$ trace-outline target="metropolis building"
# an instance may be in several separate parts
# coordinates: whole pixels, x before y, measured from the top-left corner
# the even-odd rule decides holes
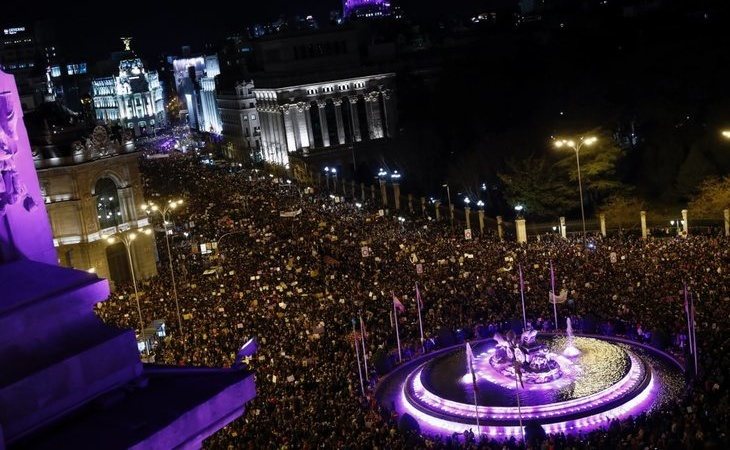
[[[141,60],[130,49],[131,38],[124,38],[125,49],[119,62],[117,74],[93,79],[92,84],[92,97],[97,121],[107,124],[118,124],[133,131],[136,136],[146,134],[165,122],[164,96],[158,73],[154,71],[148,71]]]

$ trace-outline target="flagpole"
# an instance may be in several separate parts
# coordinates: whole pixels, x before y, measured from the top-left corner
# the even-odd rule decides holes
[[[690,304],[692,321],[692,339],[694,350],[694,363],[695,375],[698,376],[698,357],[696,335],[696,326],[695,311],[693,299],[693,295],[690,295]],[[699,298],[699,292],[698,294],[698,300]]]
[[[363,355],[363,360],[365,372],[365,377],[366,381],[369,381],[368,370],[367,360],[367,356],[365,340],[365,331],[363,319],[361,314],[359,314],[360,325],[361,335],[361,339]]]
[[[688,336],[689,354],[691,355],[694,353],[693,344],[692,330],[690,313],[686,283],[684,283],[684,307],[686,315],[687,323]]]
[[[553,305],[554,312],[555,328],[556,332],[558,331],[559,327],[558,327],[557,304],[555,297],[555,279],[553,265],[552,260],[550,260],[551,287],[552,298],[551,298]]]
[[[400,362],[402,362],[402,357],[400,340],[399,335],[399,330],[396,306],[394,300],[393,303],[393,307],[394,321],[396,334],[398,351],[399,361]]]
[[[419,325],[421,342],[422,346],[422,351],[425,355],[425,350],[424,339],[422,319],[421,312],[421,308],[422,302],[420,297],[420,293],[418,289],[418,285],[416,281],[417,306],[418,312]]]
[[[363,397],[365,396],[364,383],[363,384],[362,370],[359,353],[359,349],[357,340],[355,320],[353,317],[352,321],[353,329],[353,338],[358,368],[358,372],[361,389],[361,393]]]
[[[521,264],[522,263],[518,264],[519,272],[520,287],[521,297],[522,310],[523,320],[523,329],[527,329],[526,314],[525,308],[524,289],[523,276],[522,271]]]

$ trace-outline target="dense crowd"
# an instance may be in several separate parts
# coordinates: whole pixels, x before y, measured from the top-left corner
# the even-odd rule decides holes
[[[184,331],[179,333],[163,239],[158,276],[141,283],[144,322],[165,318],[170,336],[154,349],[157,363],[231,367],[239,347],[251,337],[256,337],[260,350],[247,364],[256,372],[258,394],[243,416],[206,441],[207,448],[533,448],[560,449],[727,448],[728,398],[724,377],[729,370],[727,320],[730,313],[730,256],[727,239],[721,236],[653,239],[646,241],[629,237],[594,237],[591,245],[547,235],[523,245],[499,240],[491,234],[470,240],[451,232],[449,225],[418,214],[407,216],[404,224],[378,212],[378,206],[336,200],[316,189],[314,193],[262,171],[248,171],[202,163],[195,157],[175,154],[167,158],[141,161],[147,199],[162,202],[182,196],[186,207],[174,214],[173,258]],[[567,290],[569,300],[557,306],[560,318],[572,317],[577,328],[598,333],[619,334],[661,346],[685,360],[687,323],[682,298],[683,281],[695,295],[700,375],[688,381],[680,400],[645,415],[612,424],[609,428],[578,436],[550,435],[542,442],[500,441],[461,436],[431,437],[398,430],[398,415],[373,400],[372,391],[382,371],[397,360],[391,312],[393,292],[407,308],[398,318],[405,358],[422,352],[414,296],[417,281],[423,300],[423,325],[431,346],[448,333],[458,339],[521,322],[518,267],[523,269],[527,315],[534,328],[554,329],[552,304],[547,300],[551,285],[549,262],[554,266],[556,291]],[[112,297],[97,308],[102,319],[120,326],[135,327],[138,323],[130,286],[120,285]],[[370,374],[365,396],[361,395],[353,344],[353,317],[364,319]],[[202,254],[199,245],[219,241],[211,254]]]

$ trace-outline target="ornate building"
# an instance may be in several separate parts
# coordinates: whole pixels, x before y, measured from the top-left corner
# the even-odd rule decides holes
[[[148,224],[148,219],[140,208],[144,201],[140,172],[138,168],[138,154],[132,141],[131,131],[125,130],[119,138],[111,138],[105,127],[97,126],[86,140],[73,141],[70,145],[38,142],[35,136],[31,138],[35,164],[39,178],[42,192],[52,227],[54,245],[57,250],[59,263],[64,266],[91,271],[114,282],[131,282],[131,273],[126,250],[122,243],[109,244],[106,238],[125,230],[142,227]],[[140,279],[156,275],[156,250],[154,237],[140,234],[131,244],[131,257],[135,276]]]
[[[118,66],[118,74],[105,77],[95,78],[92,82],[92,97],[97,120],[106,124],[119,124],[124,127],[133,130],[135,135],[145,134],[165,123],[165,115],[163,91],[157,72],[146,70],[142,61],[130,50],[130,38],[124,38],[125,48]]]
[[[289,153],[301,150],[307,152],[313,149],[349,144],[367,140],[374,140],[393,136],[398,132],[394,91],[395,73],[386,73],[292,86],[269,88],[262,87],[254,89],[261,125],[262,151],[264,160],[287,166]]]
[[[189,126],[202,132],[221,133],[222,128],[219,111],[216,104],[215,83],[215,77],[221,73],[217,55],[184,58],[173,59],[173,65],[176,88],[181,101],[186,105]]]

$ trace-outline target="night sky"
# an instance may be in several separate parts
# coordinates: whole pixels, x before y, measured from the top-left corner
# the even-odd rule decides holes
[[[48,20],[55,24],[57,42],[62,52],[72,58],[102,58],[121,47],[119,36],[128,35],[135,37],[133,47],[143,56],[150,57],[162,53],[177,53],[181,45],[189,44],[195,49],[207,42],[214,42],[227,34],[243,30],[247,25],[269,21],[283,15],[314,15],[321,24],[326,23],[330,10],[341,10],[341,0],[305,0],[301,1],[283,0],[206,0],[191,7],[189,2],[155,1],[127,2],[76,0],[71,1],[49,0],[12,0],[13,7],[4,10],[0,22],[4,27],[41,20]],[[448,3],[449,11],[443,9],[446,4],[443,0],[401,0],[400,4],[409,16],[419,19],[432,19],[452,14],[471,14],[482,9],[490,1],[480,0],[460,0]]]

